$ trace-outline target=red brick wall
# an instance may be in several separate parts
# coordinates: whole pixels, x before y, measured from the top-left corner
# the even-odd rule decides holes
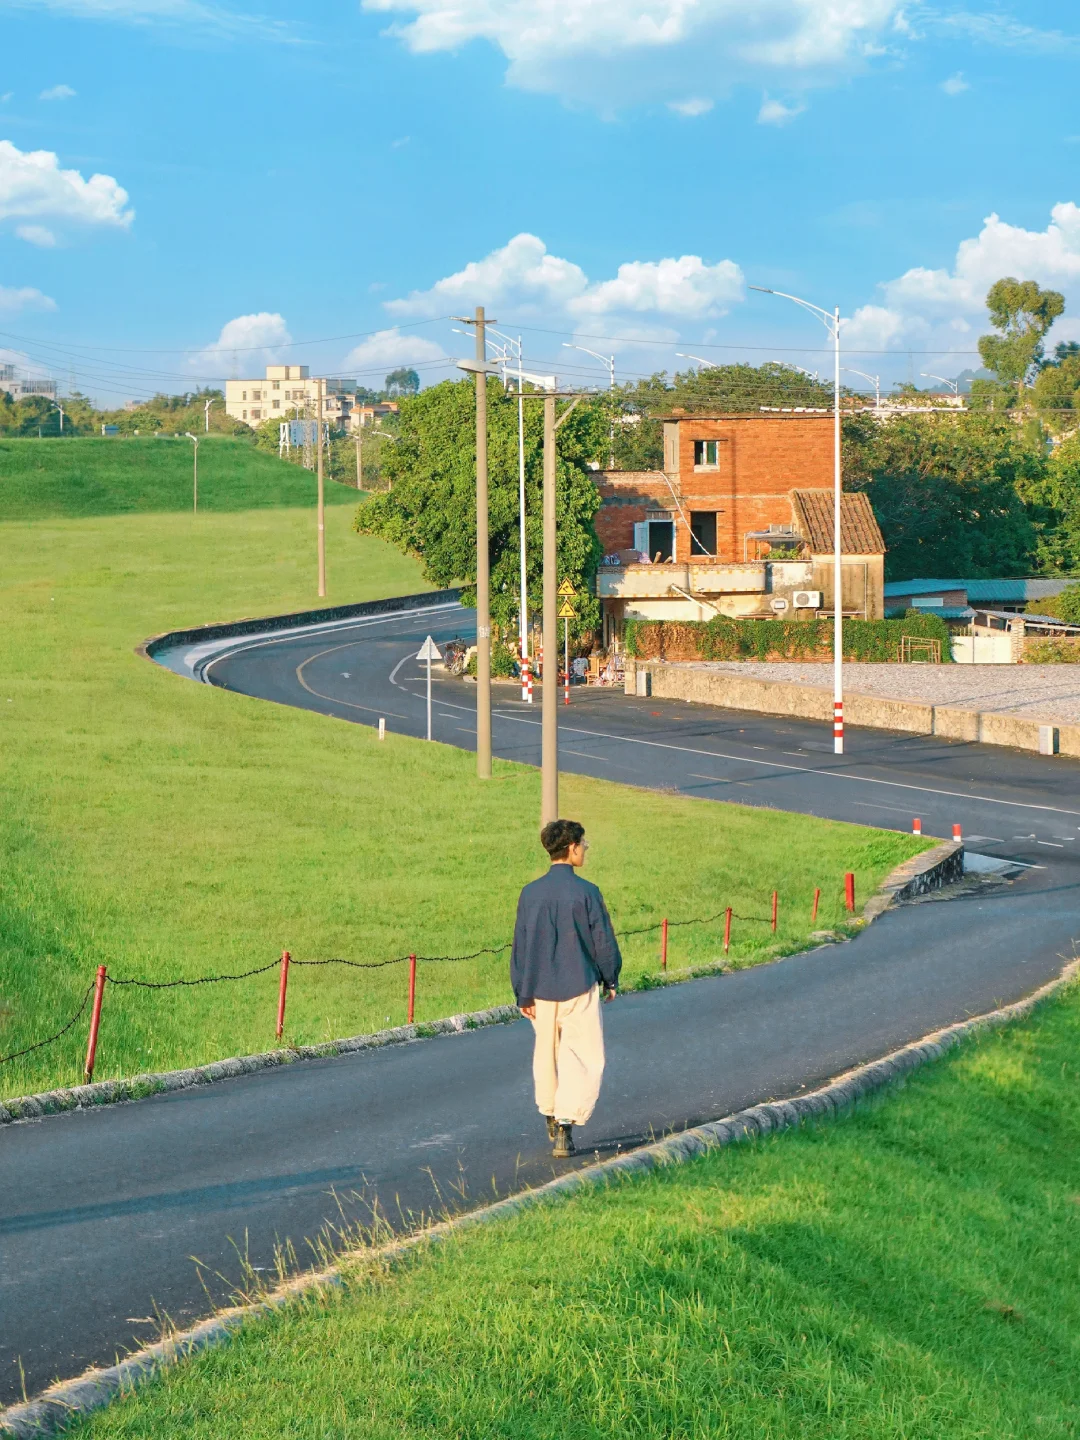
[[[602,504],[593,522],[606,555],[632,548],[634,541],[634,524],[645,520],[647,510],[671,510],[674,504],[670,491],[662,479],[646,472],[637,473],[627,472],[614,481],[602,473],[596,477]]]
[[[717,510],[717,546],[721,560],[742,561],[745,532],[767,528],[769,524],[792,525],[794,518],[789,494],[795,488],[831,488],[833,481],[833,428],[831,416],[753,416],[728,419],[706,419],[691,417],[678,421],[678,455],[680,468],[675,480],[685,510]],[[694,441],[712,438],[721,441],[719,471],[694,471]],[[678,526],[677,559],[689,559],[689,536],[684,526]]]

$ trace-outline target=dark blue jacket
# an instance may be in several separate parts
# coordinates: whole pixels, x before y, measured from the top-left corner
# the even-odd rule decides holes
[[[524,887],[519,899],[511,959],[511,982],[519,1006],[537,999],[565,1001],[588,992],[598,982],[610,987],[616,986],[623,961],[599,887],[578,876],[570,864],[556,863],[546,875]]]

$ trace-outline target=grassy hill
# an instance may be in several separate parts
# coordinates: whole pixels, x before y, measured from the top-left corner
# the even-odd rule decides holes
[[[115,976],[166,979],[244,971],[271,961],[287,946],[296,956],[380,959],[405,953],[458,954],[501,942],[510,931],[517,889],[542,868],[536,831],[540,777],[521,765],[497,764],[494,783],[477,785],[471,754],[394,735],[381,745],[372,730],[191,683],[135,654],[145,637],[172,628],[316,605],[314,487],[302,471],[223,440],[204,447],[217,456],[218,510],[147,509],[152,495],[180,496],[188,453],[159,442],[74,441],[0,446],[0,496],[11,482],[13,453],[24,508],[39,500],[36,518],[13,519],[0,501],[0,604],[6,623],[0,631],[0,1056],[34,1043],[74,1012],[100,962]],[[741,926],[731,958],[749,963],[805,944],[813,887],[824,887],[821,925],[841,920],[840,876],[853,868],[864,897],[887,869],[919,847],[910,837],[763,811],[711,804],[567,776],[564,803],[589,826],[593,845],[590,872],[605,888],[620,926],[712,913],[726,903],[764,917],[774,883],[782,892],[781,930]],[[169,991],[107,990],[97,1079],[163,1069],[266,1048],[273,1043],[276,979],[273,972],[232,985]],[[307,1043],[402,1022],[406,996],[402,967],[360,973],[330,968],[293,972],[287,1041]],[[327,516],[329,604],[426,589],[416,565],[382,542],[351,533],[352,504],[336,505]],[[445,1015],[509,999],[505,956],[421,968],[418,1019]],[[82,1022],[57,1044],[0,1068],[0,1094],[10,1096],[77,1080],[86,1038]],[[720,948],[715,928],[673,932],[672,966],[714,959]],[[655,935],[628,946],[629,974],[656,970]],[[139,476],[139,456],[162,468],[158,490]],[[258,475],[260,508],[247,506]]]
[[[118,514],[183,512],[193,509],[193,445],[187,438],[100,438],[0,439],[0,520],[27,520],[51,517],[83,517]],[[217,513],[315,504],[316,481],[312,473],[257,450],[247,440],[213,436],[199,437],[199,510]],[[356,489],[328,481],[325,488],[327,505],[356,505]]]

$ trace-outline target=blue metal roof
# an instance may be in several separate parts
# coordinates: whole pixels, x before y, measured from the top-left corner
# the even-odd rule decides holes
[[[969,580],[961,579],[920,579],[886,582],[884,589],[885,597],[926,595],[958,590],[966,592],[969,602],[987,604],[995,602],[1018,603],[1041,599],[1058,594],[1076,580],[1068,578],[1013,578]]]

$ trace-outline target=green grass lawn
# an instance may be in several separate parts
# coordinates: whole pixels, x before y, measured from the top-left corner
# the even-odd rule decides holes
[[[217,1440],[228,1433],[250,1440],[550,1440],[955,1440],[1066,1440],[1080,1431],[1080,1004],[1077,989],[1024,1024],[974,1042],[854,1117],[716,1152],[687,1164],[545,1204],[418,1251],[389,1269],[358,1258],[345,1263],[346,1285],[249,1324],[225,1347],[203,1353],[71,1431],[87,1440]]]
[[[476,783],[471,754],[392,735],[381,745],[372,730],[193,684],[136,655],[143,638],[170,628],[315,605],[315,516],[294,503],[311,478],[266,456],[262,500],[282,495],[279,508],[229,508],[230,479],[247,505],[251,451],[219,441],[238,466],[220,473],[218,511],[117,513],[110,486],[145,495],[135,478],[115,479],[116,457],[140,452],[136,442],[19,442],[27,452],[51,445],[73,475],[81,466],[76,519],[52,515],[57,482],[42,480],[44,516],[1,521],[3,629],[0,633],[0,1054],[15,1051],[51,1033],[77,1006],[99,962],[119,977],[175,978],[251,969],[289,948],[296,958],[461,954],[508,938],[518,887],[541,871],[538,774],[497,762],[492,783]],[[824,889],[819,925],[842,924],[842,873],[852,868],[863,899],[887,870],[921,846],[909,836],[681,798],[567,776],[562,803],[590,828],[590,874],[603,886],[620,929],[734,909],[765,918],[773,885],[781,890],[781,927],[737,923],[731,959],[744,964],[796,949],[807,941],[812,888]],[[277,980],[272,973],[232,985],[154,992],[108,988],[96,1079],[195,1064],[273,1046]],[[292,973],[286,1041],[310,1043],[405,1021],[405,967],[363,972],[328,967]],[[328,511],[329,604],[427,589],[415,564],[379,541],[350,533],[351,505]],[[464,964],[421,966],[417,1019],[432,1018],[510,1000],[505,954]],[[86,1027],[82,1021],[58,1044],[0,1069],[0,1094],[11,1096],[79,1080]],[[720,926],[672,930],[670,966],[711,962],[720,955]],[[657,970],[657,936],[627,943],[629,977]],[[149,440],[145,454],[186,473],[189,454]]]

